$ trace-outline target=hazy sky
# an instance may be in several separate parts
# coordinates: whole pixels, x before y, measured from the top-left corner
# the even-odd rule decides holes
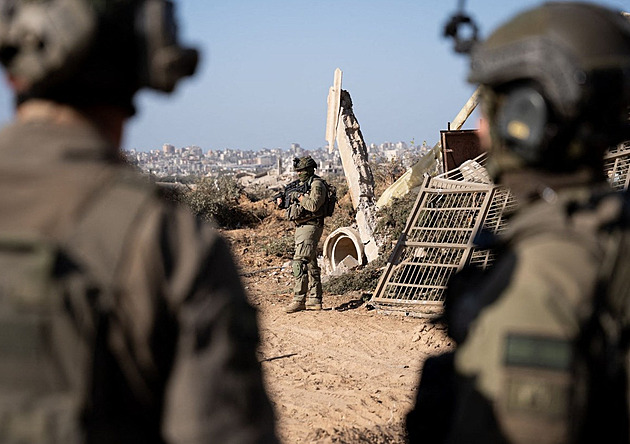
[[[137,99],[139,113],[129,122],[123,148],[157,149],[167,142],[179,147],[195,144],[205,149],[231,149],[288,148],[293,141],[310,150],[325,145],[326,100],[336,67],[344,71],[343,88],[349,91],[366,142],[402,141],[433,144],[471,94],[473,87],[466,83],[467,59],[452,52],[452,42],[442,37],[443,25],[457,8],[457,0],[181,0],[176,4],[183,42],[198,47],[202,53],[202,61],[196,76],[181,83],[176,93],[169,96],[143,91]],[[481,35],[485,36],[500,23],[521,10],[541,3],[528,0],[467,0],[465,9],[479,24]],[[12,100],[7,87],[0,88],[0,122],[9,121],[12,113]],[[603,0],[595,2],[630,11],[630,0]],[[473,120],[466,127],[477,125]]]

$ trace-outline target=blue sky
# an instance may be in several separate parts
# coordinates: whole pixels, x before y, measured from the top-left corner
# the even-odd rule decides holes
[[[467,59],[452,52],[452,43],[441,36],[443,25],[457,8],[457,0],[179,0],[177,10],[183,42],[198,47],[202,52],[202,62],[195,77],[181,83],[174,94],[167,96],[147,91],[140,94],[137,101],[139,113],[128,123],[123,148],[158,149],[165,142],[177,146],[197,145],[205,149],[232,149],[287,148],[295,141],[310,150],[325,145],[326,99],[336,67],[344,71],[343,88],[350,92],[365,140],[371,142],[425,140],[432,146],[438,139],[439,133],[455,115],[471,94],[474,87],[466,83]],[[482,36],[520,10],[540,3],[527,0],[466,0],[466,11],[478,22]],[[9,121],[12,113],[11,97],[7,87],[0,89],[0,122]],[[630,11],[630,0],[602,0],[595,2]]]

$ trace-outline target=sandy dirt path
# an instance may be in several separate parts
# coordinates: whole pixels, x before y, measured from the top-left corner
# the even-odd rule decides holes
[[[404,416],[412,406],[422,361],[428,356],[448,349],[450,345],[442,329],[422,319],[395,315],[384,315],[361,304],[359,292],[338,296],[325,295],[323,311],[286,314],[283,309],[290,301],[290,293],[279,294],[283,286],[280,282],[290,279],[289,271],[282,271],[269,277],[259,275],[244,279],[252,302],[258,308],[261,331],[261,348],[259,353],[269,394],[275,407],[278,420],[278,431],[284,443],[404,443]]]
[[[414,400],[421,366],[427,357],[450,349],[450,342],[442,328],[420,318],[383,314],[367,308],[358,291],[336,296],[324,293],[324,311],[286,314],[284,310],[292,298],[293,277],[288,262],[290,255],[280,257],[264,253],[261,246],[292,233],[292,226],[279,218],[269,218],[256,228],[225,231],[242,273],[242,278],[251,302],[258,309],[261,340],[259,355],[268,392],[276,411],[278,434],[284,444],[317,443],[367,443],[374,444],[405,443],[404,419]]]

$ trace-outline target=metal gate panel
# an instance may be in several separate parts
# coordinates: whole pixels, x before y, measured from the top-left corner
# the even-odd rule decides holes
[[[497,233],[504,229],[506,215],[515,209],[515,200],[507,188],[493,185],[484,167],[485,154],[471,161],[465,162],[458,168],[433,178],[426,178],[407,221],[405,228],[392,253],[376,288],[370,303],[382,310],[403,311],[421,315],[432,315],[441,311],[446,284],[453,273],[468,263],[486,268],[494,259],[490,251],[474,248],[472,241],[474,235],[482,225],[486,231]],[[604,158],[604,169],[606,176],[614,189],[628,189],[630,182],[630,141],[608,150]]]
[[[496,234],[502,231],[505,227],[505,217],[516,209],[516,202],[513,195],[506,187],[500,186],[493,187],[492,201],[483,221],[483,228],[488,231]],[[484,249],[472,248],[470,259],[468,263],[473,264],[480,267],[485,268],[494,260],[494,256],[491,250]]]
[[[446,285],[451,275],[470,261],[481,264],[487,264],[492,260],[487,251],[475,250],[472,244],[473,236],[486,221],[490,223],[488,229],[495,231],[502,228],[502,213],[514,202],[506,189],[491,184],[482,166],[476,162],[471,165],[462,165],[465,175],[459,169],[431,179],[425,179],[402,234],[379,281],[371,303],[381,309],[431,313],[441,309]],[[465,178],[476,180],[468,182]]]
[[[604,170],[607,178],[613,188],[619,190],[627,189],[630,181],[630,142],[626,142],[608,151],[604,158]]]

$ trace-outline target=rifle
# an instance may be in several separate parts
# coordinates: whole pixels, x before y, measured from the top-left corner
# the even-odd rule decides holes
[[[305,194],[308,192],[308,188],[306,182],[301,184],[300,180],[296,180],[286,185],[283,191],[280,192],[273,196],[273,201],[276,202],[279,197],[281,200],[279,207],[283,209],[287,209],[293,203],[297,201],[297,197],[301,194]]]

